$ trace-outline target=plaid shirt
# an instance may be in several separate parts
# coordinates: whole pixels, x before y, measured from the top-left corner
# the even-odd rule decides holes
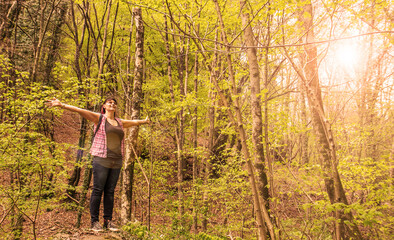
[[[94,131],[95,131],[97,127],[100,127],[99,128],[93,140],[93,142],[90,150],[90,154],[94,156],[97,156],[102,158],[106,158],[107,156],[107,140],[105,128],[105,124],[106,118],[104,114],[100,125],[101,126],[95,126]],[[124,139],[122,139],[121,144],[121,148],[122,158],[124,155]],[[123,126],[121,120],[122,119],[116,118],[117,121],[122,129],[123,131]]]

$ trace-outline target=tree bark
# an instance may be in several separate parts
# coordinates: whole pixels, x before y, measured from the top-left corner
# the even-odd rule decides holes
[[[269,201],[268,180],[265,168],[265,161],[263,141],[262,136],[263,136],[262,129],[262,116],[261,99],[260,95],[261,93],[260,84],[261,84],[260,80],[261,76],[260,74],[256,48],[247,48],[247,56],[249,63],[249,69],[250,87],[251,95],[250,100],[251,104],[252,124],[252,141],[254,148],[254,162],[255,166],[258,171],[260,184],[260,191],[262,195],[264,201],[263,202],[269,212]],[[245,7],[246,2],[242,0],[241,5],[241,9],[243,9],[242,20],[242,24],[244,29],[244,33],[245,45],[252,47],[257,46],[254,40],[254,36],[251,25],[249,23],[249,14],[245,11],[246,5]]]
[[[268,214],[268,212],[264,204],[261,204],[260,194],[259,194],[254,171],[254,167],[252,163],[250,153],[247,144],[247,138],[245,130],[243,125],[243,121],[241,112],[241,108],[237,92],[237,87],[235,81],[235,76],[233,71],[229,45],[225,31],[224,24],[221,14],[219,5],[217,1],[218,0],[214,0],[216,11],[218,15],[220,27],[222,34],[223,39],[226,46],[227,55],[226,53],[229,75],[230,83],[232,88],[233,100],[233,105],[230,106],[222,91],[217,83],[216,79],[214,79],[214,83],[217,90],[223,102],[226,106],[228,110],[229,117],[235,126],[237,126],[237,131],[239,135],[241,141],[242,147],[242,152],[245,159],[249,176],[249,180],[252,192],[254,204],[255,211],[257,220],[257,226],[259,233],[259,239],[266,239],[266,232],[264,224],[267,224],[271,236],[275,236],[273,226]],[[234,107],[235,117],[232,111],[232,107]]]
[[[184,130],[184,124],[185,120],[183,107],[181,107],[175,119],[175,135],[177,150],[176,154],[177,160],[177,177],[178,199],[178,210],[180,217],[180,222],[183,227],[184,224],[184,189],[184,176],[185,162],[183,150],[184,150],[185,135]],[[175,35],[173,35],[174,53],[177,65],[179,85],[179,89],[180,101],[183,102],[185,98],[186,94],[186,88],[185,86],[187,82],[187,64],[188,58],[187,53],[189,45],[185,41],[185,37],[180,36],[179,41],[182,41],[181,47],[177,45],[177,40],[175,39]],[[172,75],[170,79],[170,87],[171,95],[174,104],[174,92],[172,80]],[[166,48],[168,60],[169,60],[169,47],[168,36],[166,32]],[[166,6],[170,16],[172,15],[170,4],[166,0]],[[178,27],[185,35],[185,30],[179,27],[179,24]]]
[[[86,119],[82,118],[80,126],[80,134],[79,141],[78,145],[81,150],[78,150],[76,161],[77,165],[75,166],[71,175],[68,181],[68,184],[70,187],[67,192],[72,197],[74,197],[75,191],[75,187],[78,185],[80,177],[81,169],[78,165],[78,163],[82,161],[83,155],[83,151],[81,149],[85,147],[85,141],[87,132],[88,124]],[[82,84],[82,73],[79,61],[82,47],[84,40],[84,35],[86,24],[86,19],[82,31],[81,40],[79,34],[79,29],[77,24],[75,14],[74,3],[72,0],[70,1],[71,15],[71,19],[74,30],[73,34],[74,38],[73,37],[75,47],[74,58],[74,70],[77,76],[79,83]],[[80,95],[84,95],[86,94],[85,90],[80,89],[79,92]],[[66,9],[62,7],[61,11],[65,11]],[[49,65],[47,71],[49,71],[51,67]],[[49,76],[49,72],[45,73]],[[90,171],[87,167],[86,171]],[[47,57],[50,58],[50,56]]]
[[[118,13],[119,3],[117,3],[114,16],[112,34],[111,41],[108,47],[107,42],[107,40],[109,36],[109,31],[108,27],[110,19],[112,6],[112,0],[109,0],[108,3],[107,13],[106,17],[102,43],[99,61],[98,82],[98,90],[100,95],[105,95],[103,94],[105,93],[101,92],[102,86],[101,88],[102,82],[102,81],[106,80],[104,79],[102,74],[104,73],[104,67],[107,62],[108,59],[111,54],[113,44],[113,40],[115,35],[114,30],[116,23],[117,15]],[[103,17],[104,19],[104,14]]]
[[[100,55],[99,62],[99,78],[104,71],[105,58],[105,54],[107,46],[106,44],[108,36],[108,28],[109,20],[111,13],[112,4],[112,0],[109,0],[108,3],[108,9],[107,16],[106,18],[104,31],[103,38]]]
[[[169,84],[169,88],[171,96],[171,100],[173,104],[175,101],[174,89],[173,85],[172,70],[171,59],[171,55],[169,43],[168,28],[167,18],[165,14],[164,18],[165,20],[165,46],[166,50],[167,66],[167,73]]]
[[[176,137],[177,135],[177,151],[178,169],[177,173],[178,187],[178,198],[179,204],[178,208],[182,225],[183,225],[184,205],[184,192],[183,188],[184,182],[184,176],[185,162],[183,150],[184,150],[185,133],[184,132],[184,124],[185,120],[184,115],[184,110],[182,106],[177,117],[179,125],[176,130],[177,132]],[[184,89],[185,81],[184,73],[185,69],[185,62],[187,58],[184,47],[183,45],[180,49],[179,55],[177,56],[178,62],[178,74],[179,86],[181,101],[183,102],[185,98],[185,87]],[[178,47],[175,44],[174,48]]]
[[[79,30],[76,21],[75,13],[74,4],[73,0],[71,0],[71,15],[72,19],[71,19],[74,29],[74,34],[73,32],[75,48],[74,59],[74,70],[81,85],[82,83],[82,73],[79,61],[80,56],[82,47],[84,40],[84,35],[86,24],[86,19],[82,31],[82,35],[80,40],[79,37]]]
[[[6,52],[9,58],[12,62],[14,53],[13,48],[11,42],[12,34],[16,29],[16,24],[20,14],[22,6],[21,1],[14,0],[11,4],[11,1],[6,1],[6,3],[2,3],[0,7],[1,9],[0,16],[1,20],[0,31],[0,52]]]
[[[132,220],[131,214],[133,183],[133,168],[135,159],[134,150],[137,150],[137,141],[139,129],[139,126],[134,126],[127,131],[125,146],[126,148],[122,174],[121,213],[121,221],[123,225]],[[135,62],[134,73],[133,90],[131,102],[131,119],[139,119],[140,117],[141,106],[143,99],[142,87],[144,75],[143,73],[144,49],[144,27],[142,19],[142,13],[141,8],[133,8],[133,12],[136,29],[136,39]]]
[[[34,83],[36,80],[38,70],[38,66],[41,55],[42,47],[43,49],[44,39],[47,33],[48,27],[49,24],[53,14],[54,10],[57,5],[55,7],[55,0],[53,0],[51,4],[52,6],[46,20],[45,18],[47,6],[48,3],[46,1],[44,5],[40,5],[41,9],[39,23],[40,23],[38,37],[37,41],[34,41],[33,48],[34,46],[34,57],[32,70],[31,74],[31,78]],[[56,3],[59,4],[60,2]]]
[[[383,69],[385,65],[384,60],[389,52],[390,45],[389,38],[384,38],[384,40],[377,40],[383,42],[379,47],[375,46],[377,41],[375,36],[371,35],[371,36],[366,37],[364,43],[367,54],[364,66],[366,70],[361,73],[360,100],[358,100],[358,104],[360,120],[360,135],[367,136],[360,146],[359,159],[364,158],[371,158],[376,161],[379,157],[378,150],[380,143],[377,142],[376,138],[379,134],[377,128],[376,129],[377,123],[378,109],[376,105],[384,84],[389,78],[385,77],[385,72]],[[376,1],[371,1],[370,11],[367,18],[371,19],[369,24],[368,31],[372,31],[376,29],[377,19],[375,7]]]
[[[197,214],[198,210],[197,203],[198,190],[197,186],[198,174],[199,163],[197,154],[198,140],[198,109],[196,105],[194,108],[193,135],[193,146],[194,150],[193,157],[193,184],[194,188],[193,195],[193,229],[194,233],[197,233],[198,224],[197,220],[198,220]],[[195,100],[197,103],[198,97],[198,73],[199,75],[198,68],[199,70],[198,65],[199,65],[198,60],[198,52],[197,54],[196,52],[195,57],[194,71],[195,69],[194,88]]]
[[[312,122],[318,141],[319,151],[319,157],[320,163],[324,171],[323,172],[326,189],[331,203],[341,203],[348,204],[337,168],[337,164],[335,144],[329,123],[325,117],[319,82],[317,59],[317,49],[315,45],[304,45],[305,55],[305,59],[303,60],[306,64],[304,69],[305,75],[296,66],[291,58],[287,55],[288,59],[300,77],[307,91],[308,100],[311,112]],[[346,213],[342,210],[338,210],[334,213],[337,220],[335,223],[335,232],[334,237],[337,239],[363,239],[358,229],[357,225],[349,226],[343,223],[346,220],[352,222],[353,218],[351,213]],[[312,5],[309,1],[303,8],[304,13],[300,14],[300,19],[306,32],[306,42],[314,42],[313,21],[313,12]]]
[[[135,219],[135,209],[131,209],[133,208],[133,192],[134,172],[135,162],[133,161],[134,153],[133,149],[130,149],[129,143],[125,141],[125,154],[124,161],[130,162],[127,168],[128,175],[125,180],[124,172],[122,172],[121,177],[121,196],[122,200],[121,204],[123,211],[121,209],[121,220],[122,224],[126,224],[128,220],[128,216],[131,220]],[[133,90],[133,83],[134,79],[131,75],[131,51],[132,39],[134,24],[134,12],[132,12],[130,21],[129,36],[128,47],[128,51],[126,63],[126,76],[127,80],[125,86],[125,97],[124,95],[125,103],[125,114],[126,118],[131,118],[132,110],[132,100],[129,95]],[[122,185],[126,184],[127,188]],[[127,185],[131,182],[131,186]],[[125,191],[131,191],[129,192],[123,192]],[[129,130],[126,131],[129,133]],[[134,208],[136,208],[135,204]]]
[[[86,119],[82,117],[80,128],[80,134],[79,141],[78,145],[80,149],[78,149],[76,161],[76,164],[70,177],[68,180],[69,189],[67,191],[70,196],[73,197],[75,196],[75,187],[78,186],[80,178],[81,171],[81,167],[79,167],[79,164],[82,160],[84,151],[81,149],[85,148],[85,141],[87,133],[88,124]]]
[[[214,140],[215,124],[215,107],[214,107],[216,96],[214,88],[210,88],[208,93],[209,98],[212,103],[208,109],[207,117],[209,122],[207,147],[207,152],[206,156],[204,160],[204,164],[203,168],[204,168],[203,178],[204,186],[208,186],[208,181],[211,174],[211,161],[213,157]],[[217,80],[217,72],[219,67],[218,64],[218,59],[219,57],[217,52],[218,48],[218,33],[216,30],[215,39],[215,51],[212,63],[212,67],[210,67],[210,86],[216,78]],[[202,202],[203,207],[202,214],[202,231],[205,232],[207,231],[208,219],[208,193],[205,187],[203,191]]]
[[[301,117],[301,126],[303,127],[303,131],[301,131],[300,136],[300,141],[301,159],[301,163],[303,164],[307,164],[309,163],[308,144],[309,139],[308,134],[309,131],[307,130],[308,124],[306,108],[306,102],[305,104],[306,98],[306,91],[303,83],[300,81],[298,85],[299,85],[299,98]]]
[[[60,44],[61,39],[62,27],[65,22],[65,19],[68,7],[68,3],[65,1],[61,3],[61,4],[58,8],[58,14],[56,14],[55,19],[55,24],[51,37],[51,42],[47,56],[47,58],[45,68],[44,83],[48,85],[53,83],[52,75],[51,75],[57,59],[57,54]]]
[[[91,181],[92,175],[92,168],[90,164],[87,164],[87,167],[85,168],[83,185],[82,186],[81,198],[79,204],[79,208],[78,212],[77,219],[76,227],[79,228],[81,225],[81,221],[83,212],[85,208],[84,208],[87,197],[86,195],[88,191],[89,186]],[[91,159],[92,159],[90,155],[89,156],[88,160],[87,158],[87,163],[90,163]]]

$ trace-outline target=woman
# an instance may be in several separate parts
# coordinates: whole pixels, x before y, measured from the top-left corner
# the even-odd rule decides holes
[[[55,98],[47,101],[47,105],[51,107],[59,107],[69,111],[76,112],[86,119],[94,123],[95,127],[95,134],[90,152],[93,157],[93,189],[90,201],[91,229],[97,232],[106,229],[114,231],[118,230],[112,220],[114,200],[114,193],[122,165],[122,159],[124,155],[124,133],[123,129],[144,124],[150,123],[148,117],[144,120],[126,120],[115,117],[117,103],[115,98],[109,96],[104,102],[101,108],[101,114],[62,103]],[[99,222],[99,213],[101,198],[104,192],[104,223],[102,227]]]

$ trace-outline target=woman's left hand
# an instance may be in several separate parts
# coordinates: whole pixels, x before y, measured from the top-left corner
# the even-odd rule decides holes
[[[149,116],[147,116],[144,121],[145,121],[146,124],[150,124],[151,122],[149,118]]]
[[[45,105],[47,105],[49,107],[60,107],[62,108],[64,104],[59,101],[58,99],[54,98],[50,100],[46,100]]]

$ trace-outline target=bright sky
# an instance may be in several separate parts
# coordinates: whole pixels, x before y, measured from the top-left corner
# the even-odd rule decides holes
[[[361,55],[357,47],[356,43],[349,41],[341,41],[344,43],[340,43],[336,44],[333,55],[335,59],[335,62],[345,69],[352,70],[354,71],[361,62],[360,60],[361,56]]]
[[[330,85],[335,84],[341,84],[345,82],[353,81],[357,81],[358,75],[362,72],[365,67],[365,63],[363,60],[363,56],[364,54],[360,46],[362,46],[354,39],[350,39],[348,40],[344,40],[333,42],[330,47],[320,67],[320,74],[322,83]]]

